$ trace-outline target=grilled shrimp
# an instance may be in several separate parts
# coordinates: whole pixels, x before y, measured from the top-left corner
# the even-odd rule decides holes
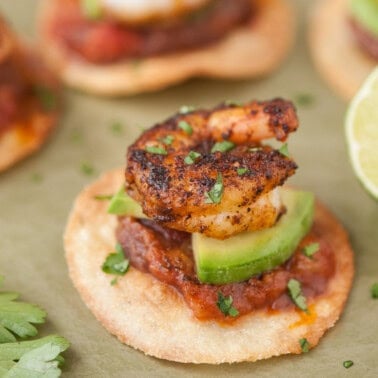
[[[140,203],[147,216],[167,227],[192,233],[198,232],[214,238],[223,239],[246,230],[257,230],[273,226],[283,210],[278,191],[278,187],[295,172],[296,166],[293,160],[270,147],[260,144],[264,139],[275,138],[280,141],[285,141],[289,133],[296,130],[299,124],[292,103],[279,99],[264,102],[252,102],[243,106],[233,105],[224,105],[209,111],[202,110],[180,113],[144,132],[136,142],[128,148],[126,175],[126,189],[130,196]]]

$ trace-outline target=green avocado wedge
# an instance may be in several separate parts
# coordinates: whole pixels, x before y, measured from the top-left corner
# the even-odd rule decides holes
[[[349,9],[352,16],[359,23],[366,29],[372,33],[378,38],[378,0],[349,0]]]
[[[308,232],[312,225],[314,213],[314,197],[312,193],[285,188],[281,189],[283,202],[288,210],[281,218],[273,228],[251,232],[245,232],[224,240],[213,239],[197,233],[192,235],[192,243],[198,279],[203,283],[222,284],[244,281],[257,274],[270,270],[286,261],[293,253],[302,239]]]
[[[131,216],[137,218],[146,218],[139,203],[130,197],[125,191],[123,185],[118,192],[111,198],[107,211],[109,214],[118,215]]]

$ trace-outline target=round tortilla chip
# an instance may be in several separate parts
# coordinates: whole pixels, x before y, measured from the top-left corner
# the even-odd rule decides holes
[[[126,95],[161,89],[189,78],[201,76],[232,79],[262,76],[272,71],[282,62],[293,43],[295,32],[295,22],[293,8],[284,0],[257,0],[257,4],[261,8],[259,17],[254,18],[248,26],[239,28],[219,42],[201,49],[174,53],[134,61],[130,60],[112,64],[98,65],[88,63],[63,46],[64,45],[51,36],[49,30],[51,19],[61,5],[59,0],[43,0],[39,14],[39,30],[40,40],[46,59],[67,85],[94,94],[111,96]]]
[[[44,143],[56,125],[58,116],[56,109],[52,109],[44,110],[37,102],[36,98],[31,97],[28,102],[22,104],[22,111],[25,116],[17,120],[7,130],[0,134],[0,172],[4,171],[14,165],[19,161],[37,151]],[[28,69],[34,76],[38,87],[46,89],[55,97],[56,102],[58,98],[58,88],[56,80],[51,75],[35,52],[23,47],[22,50]]]
[[[348,0],[320,0],[313,9],[309,30],[309,40],[311,52],[317,69],[320,73],[336,92],[346,100],[350,100],[355,94],[365,79],[378,63],[360,48],[348,23],[348,10],[347,6]]]
[[[310,315],[294,309],[279,312],[261,310],[245,315],[230,325],[222,325],[214,321],[200,321],[195,318],[182,298],[175,289],[157,280],[150,275],[131,268],[113,287],[110,283],[113,277],[102,272],[101,267],[107,256],[115,247],[115,228],[117,224],[117,217],[106,213],[107,203],[93,199],[97,195],[115,193],[124,181],[123,170],[114,170],[106,174],[79,195],[70,216],[64,237],[66,253],[70,276],[85,303],[105,328],[122,342],[142,351],[146,354],[160,358],[184,363],[209,363],[214,364],[257,360],[288,353],[301,353],[300,339],[305,337],[313,348],[326,330],[333,326],[341,314],[351,287],[354,270],[353,263],[353,255],[346,233],[338,222],[326,208],[317,203],[315,225],[336,253],[336,273],[329,283],[327,291],[323,295],[309,301]]]

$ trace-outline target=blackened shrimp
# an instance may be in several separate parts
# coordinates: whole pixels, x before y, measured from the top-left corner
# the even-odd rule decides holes
[[[292,103],[279,99],[265,102],[252,102],[243,106],[233,105],[223,105],[210,111],[194,111],[177,115],[143,133],[139,139],[129,148],[127,158],[126,185],[129,195],[139,202],[147,216],[167,227],[192,233],[198,232],[214,238],[223,239],[246,230],[257,230],[273,226],[283,210],[277,187],[283,184],[287,178],[295,172],[296,166],[293,160],[273,148],[261,144],[263,139],[275,138],[280,141],[285,141],[289,133],[296,130],[299,124]]]

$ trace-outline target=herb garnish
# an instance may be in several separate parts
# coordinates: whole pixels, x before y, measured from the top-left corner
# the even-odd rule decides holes
[[[235,144],[229,141],[221,141],[223,142],[219,142],[215,143],[211,150],[211,153],[218,152],[216,151],[222,152],[226,152],[232,150],[235,146]]]
[[[76,129],[74,130],[73,130],[70,137],[71,141],[77,144],[80,144],[83,140],[83,136],[81,131]]]
[[[240,167],[238,168],[237,169],[237,173],[240,177],[241,176],[248,172],[249,170],[249,169],[244,167]]]
[[[295,279],[290,279],[287,286],[289,291],[290,296],[295,305],[302,310],[306,312],[308,312],[308,308],[307,306],[306,299],[303,295],[301,291],[301,285],[299,281]]]
[[[122,123],[118,121],[114,122],[110,125],[110,128],[114,135],[119,135],[123,134],[123,130],[124,131]]]
[[[288,144],[286,143],[282,145],[278,151],[279,151],[279,153],[286,157],[289,157]]]
[[[192,112],[196,110],[196,107],[192,106],[183,105],[179,110],[179,113],[182,114],[187,114]]]
[[[89,176],[93,175],[95,170],[94,169],[92,165],[87,162],[83,162],[80,167],[81,170],[83,174]]]
[[[299,341],[300,346],[303,353],[305,353],[309,352],[310,349],[310,345],[307,339],[305,338],[301,338]]]
[[[174,136],[170,135],[168,135],[160,139],[161,142],[166,145],[171,145],[174,140]]]
[[[129,267],[129,261],[125,257],[123,249],[121,245],[117,243],[115,248],[115,252],[108,255],[105,261],[102,266],[102,271],[108,274],[113,274],[117,276],[123,276],[127,271]],[[113,279],[110,284],[113,285],[117,282]]]
[[[378,299],[378,283],[374,283],[371,287],[371,294],[372,298],[377,299]]]
[[[210,191],[205,193],[205,197],[206,197],[205,203],[210,203],[217,204],[221,202],[221,200],[223,193],[224,188],[223,183],[223,179],[221,173],[218,173],[217,176],[216,182],[213,187]]]
[[[306,256],[310,258],[317,252],[318,252],[320,247],[319,244],[320,243],[312,243],[306,246],[302,249],[302,253]]]
[[[111,199],[115,196],[112,194],[108,195],[98,195],[94,196],[94,199],[100,201],[112,200]]]
[[[165,148],[156,146],[147,146],[146,149],[147,152],[154,154],[163,155],[167,155],[167,150],[166,152]]]
[[[43,110],[47,111],[51,111],[55,109],[56,109],[57,104],[57,100],[55,94],[51,88],[42,85],[38,85],[34,87],[34,90],[35,94],[38,98],[38,99],[42,106]]]
[[[348,369],[349,368],[354,364],[352,360],[347,360],[343,362],[343,364],[344,368]]]
[[[69,345],[68,341],[62,337],[55,335],[29,341],[18,341],[15,337],[25,338],[37,335],[37,330],[33,324],[40,324],[45,322],[46,312],[35,305],[23,302],[17,301],[18,294],[10,292],[0,292],[0,377],[59,377],[61,372],[58,365],[64,361],[60,353],[67,349]],[[3,280],[0,276],[0,285]]]
[[[298,93],[295,97],[295,102],[296,102],[298,106],[307,106],[312,105],[315,99],[314,96],[308,93]]]
[[[195,151],[190,151],[188,155],[184,158],[184,162],[188,165],[195,163],[195,160],[201,156],[201,154]]]
[[[218,307],[223,314],[227,316],[235,317],[239,315],[239,311],[234,307],[232,306],[233,300],[232,296],[225,297],[221,292],[218,292],[218,299],[216,303]]]
[[[191,125],[187,122],[185,121],[181,121],[178,123],[178,127],[183,130],[186,134],[191,135],[192,135],[193,131],[193,129]]]
[[[87,19],[92,20],[97,20],[101,18],[102,14],[101,5],[99,0],[81,0],[81,6],[83,13]]]
[[[39,183],[43,181],[43,176],[39,173],[36,172],[31,175],[31,180],[35,183]]]

